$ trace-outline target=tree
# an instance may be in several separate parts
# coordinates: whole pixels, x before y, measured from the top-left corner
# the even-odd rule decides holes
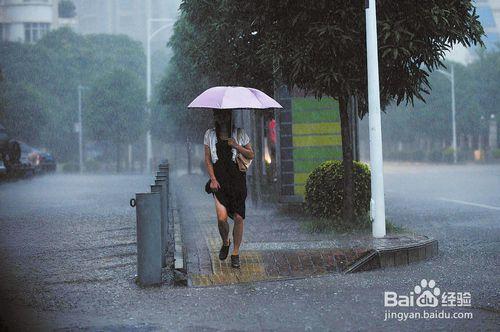
[[[76,16],[76,8],[74,4],[71,0],[61,0],[58,4],[58,16],[62,18],[72,18]]]
[[[100,141],[107,140],[113,142],[117,150],[116,158],[117,166],[117,171],[120,171],[121,149],[124,144],[130,144],[135,142],[143,132],[144,126],[145,91],[137,76],[129,71],[122,69],[116,69],[111,72],[104,75],[94,83],[90,90],[88,99],[90,104],[85,115],[85,121],[87,124],[87,133],[92,139]]]
[[[12,136],[25,141],[29,143],[33,143],[39,141],[41,134],[39,129],[46,125],[48,115],[46,106],[42,97],[38,91],[31,86],[26,84],[20,84],[13,86],[7,86],[2,81],[0,92],[0,123],[6,127]]]
[[[23,86],[23,103],[32,105],[33,110],[43,109],[43,122],[31,117],[25,117],[17,137],[27,140],[26,137],[35,139],[31,144],[45,146],[51,150],[61,162],[77,159],[77,137],[74,131],[74,124],[77,120],[78,95],[77,88],[79,84],[90,86],[103,75],[117,69],[126,69],[132,71],[139,78],[144,86],[145,64],[146,59],[141,43],[124,36],[102,35],[80,35],[65,27],[49,32],[37,44],[26,44],[7,42],[0,42],[0,66],[4,75],[4,81],[1,86],[4,99],[19,93],[13,90]],[[13,123],[17,121],[14,112],[3,112],[4,121]],[[18,103],[16,99],[11,99],[11,104]],[[33,129],[36,133],[36,140],[34,134]]]
[[[292,1],[246,1],[242,0],[209,2],[202,0],[184,0],[180,7],[188,21],[196,28],[198,49],[204,50],[209,62],[219,63],[219,59],[210,57],[213,48],[227,57],[226,63],[242,63],[247,71],[251,63],[257,63],[255,75],[272,62],[275,79],[284,81],[290,87],[297,87],[318,96],[331,96],[339,101],[342,132],[344,179],[344,218],[351,221],[353,217],[352,202],[353,185],[352,178],[353,167],[352,144],[349,127],[348,100],[354,95],[362,104],[366,103],[367,82],[366,76],[365,1],[322,0]],[[402,0],[398,1],[377,1],[378,25],[379,64],[382,104],[386,105],[391,101],[412,103],[415,97],[422,100],[430,88],[428,80],[429,72],[441,66],[444,54],[456,43],[466,45],[480,43],[483,30],[470,0]],[[238,71],[233,66],[214,68],[221,72]],[[359,116],[363,116],[367,109],[359,108]],[[201,58],[196,63],[203,63],[208,60]]]
[[[169,46],[172,48],[173,54],[166,69],[164,76],[159,85],[154,99],[159,105],[153,106],[152,119],[152,130],[155,136],[165,141],[172,141],[190,133],[204,134],[197,129],[206,127],[206,123],[211,121],[211,113],[185,109],[187,104],[192,100],[202,91],[216,84],[214,77],[210,78],[201,71],[199,65],[194,62],[191,54],[196,53],[197,46],[194,31],[187,21],[182,16],[174,25],[174,33],[169,42]],[[202,137],[189,137],[194,140]]]
[[[408,143],[408,149],[415,151],[422,151],[417,142],[424,140],[432,144],[427,144],[426,151],[443,149],[441,145],[443,141],[451,145],[452,134],[451,123],[451,90],[450,81],[439,72],[430,74],[429,81],[433,88],[431,94],[426,98],[426,102],[417,101],[409,112],[404,105],[397,107],[393,105],[387,109],[387,116],[383,119],[385,152],[393,148],[390,144],[399,141]],[[499,118],[500,113],[496,105],[500,104],[500,99],[496,90],[497,83],[500,79],[500,50],[488,51],[480,50],[476,61],[466,66],[454,63],[455,79],[457,137],[472,137],[477,143],[480,135],[484,135],[486,120],[481,124],[481,117],[488,119],[492,113]],[[470,151],[463,151],[468,153],[468,158],[472,158]],[[450,67],[450,63],[446,63],[446,67]]]

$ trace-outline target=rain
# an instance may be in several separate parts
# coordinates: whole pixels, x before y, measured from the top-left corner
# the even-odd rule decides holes
[[[333,1],[75,0],[4,0],[0,2],[0,318],[0,330],[182,331],[263,330],[321,331],[398,330],[492,330],[500,323],[498,293],[500,245],[500,0],[437,0],[422,4],[407,0],[393,4],[371,0],[358,4],[337,0]]]

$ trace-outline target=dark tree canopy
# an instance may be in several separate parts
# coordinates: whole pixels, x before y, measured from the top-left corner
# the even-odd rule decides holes
[[[201,0],[184,0],[181,6],[188,20],[200,30],[196,41],[203,52],[196,63],[212,63],[213,67],[206,66],[213,71],[223,71],[225,75],[245,77],[245,72],[238,68],[252,69],[255,75],[263,75],[263,70],[269,70],[269,64],[274,64],[275,72],[279,69],[285,82],[310,92],[319,97],[325,95],[336,98],[354,95],[363,98],[367,89],[366,70],[365,1],[322,0],[296,1],[276,1],[272,0],[252,1],[241,0],[208,2]],[[383,104],[393,99],[399,101],[413,101],[414,96],[423,100],[423,94],[429,90],[428,77],[429,72],[441,66],[446,51],[450,50],[453,44],[459,43],[467,46],[480,43],[483,32],[471,0],[402,0],[398,1],[377,1],[377,17],[381,94]],[[223,62],[233,64],[224,66]]]
[[[61,0],[58,4],[58,16],[62,18],[72,18],[76,16],[76,8],[74,4],[71,0]]]

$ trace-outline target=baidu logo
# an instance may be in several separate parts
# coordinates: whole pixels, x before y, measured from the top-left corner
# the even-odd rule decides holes
[[[384,307],[429,307],[434,308],[440,305],[443,306],[458,306],[471,307],[471,296],[470,292],[442,292],[434,280],[422,279],[419,284],[415,286],[409,294],[401,295],[391,291],[384,292]]]
[[[422,279],[420,285],[416,285],[414,289],[414,293],[418,296],[416,300],[416,305],[420,307],[435,307],[439,305],[439,296],[441,293],[440,289],[436,285],[435,281],[431,279],[427,283],[427,279]]]
[[[444,291],[438,287],[436,281],[432,279],[422,279],[418,284],[414,286],[410,292],[406,294],[398,294],[397,292],[389,291],[384,291],[384,305],[386,309],[384,313],[384,321],[395,319],[399,321],[405,321],[413,319],[473,319],[473,313],[461,311],[454,312],[449,310],[450,307],[471,307],[471,292],[460,292]],[[399,308],[407,308],[404,310],[396,310]]]

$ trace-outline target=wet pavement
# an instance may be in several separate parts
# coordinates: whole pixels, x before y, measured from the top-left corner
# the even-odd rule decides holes
[[[148,191],[152,177],[135,175],[104,175],[92,176],[58,175],[35,178],[31,180],[0,184],[0,305],[0,325],[10,326],[14,330],[97,330],[101,331],[142,330],[204,331],[225,330],[252,331],[261,330],[284,331],[396,330],[400,331],[429,330],[496,330],[500,321],[499,267],[500,249],[500,167],[496,165],[474,166],[445,166],[402,164],[386,166],[387,216],[390,221],[439,240],[439,256],[433,259],[405,266],[352,274],[327,274],[320,277],[208,287],[174,287],[168,281],[161,287],[141,289],[132,281],[135,274],[135,211],[127,205],[134,192]],[[444,308],[448,313],[473,313],[473,319],[431,319],[385,320],[383,300],[385,290],[407,295],[423,278],[435,280],[441,291],[471,292],[472,307]],[[273,222],[272,234],[259,234],[248,218],[245,236],[249,245],[265,237],[269,238],[291,230],[294,226],[284,229],[281,221]],[[308,234],[303,234],[295,242],[307,241]],[[316,236],[316,241],[329,241],[325,236]]]
[[[229,258],[221,262],[218,256],[222,241],[218,232],[213,195],[207,195],[203,190],[207,178],[201,174],[184,175],[174,179],[175,193],[182,226],[183,245],[186,255],[185,259],[188,276],[188,284],[192,286],[205,286],[244,283],[269,280],[280,280],[318,276],[323,274],[342,273],[361,258],[374,250],[389,250],[396,251],[423,244],[430,240],[427,237],[415,234],[388,234],[386,238],[376,239],[366,232],[350,234],[324,233],[310,233],[304,227],[304,223],[311,219],[303,215],[288,213],[282,209],[270,206],[254,207],[247,202],[244,238],[240,251],[241,268],[237,269],[231,267]],[[228,219],[230,226],[230,239],[232,239],[233,220]],[[420,259],[426,259],[425,255]]]

